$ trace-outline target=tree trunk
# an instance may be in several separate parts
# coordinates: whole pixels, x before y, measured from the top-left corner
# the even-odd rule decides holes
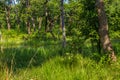
[[[54,23],[54,19],[51,19],[49,16],[48,21],[49,21],[48,28],[49,28],[48,33],[49,31],[54,39],[55,41],[56,38],[53,32]]]
[[[38,29],[40,31],[42,24],[42,18],[41,16],[38,20],[38,26],[39,24]]]
[[[100,39],[98,39],[97,42],[97,49],[99,54],[101,54],[101,48]]]
[[[47,32],[48,19],[48,11],[47,6],[48,0],[46,0],[44,4],[45,14],[45,32]]]
[[[106,14],[104,8],[104,4],[103,0],[96,0],[96,4],[98,16],[99,24],[99,31],[100,39],[102,46],[103,49],[105,53],[109,53],[109,57],[110,57],[112,61],[116,61],[116,57],[113,49],[112,46],[109,35],[108,30],[108,24]]]
[[[0,43],[2,43],[2,32],[0,30]],[[0,45],[1,51],[0,49],[1,53],[3,53],[3,47],[4,46]]]
[[[6,17],[7,27],[9,31],[11,27],[10,20],[10,7],[5,7],[6,15]]]
[[[35,19],[33,17],[31,18],[34,31],[35,32],[36,31],[35,27],[36,27],[35,23]]]
[[[18,9],[15,7],[15,12],[16,16],[15,17],[17,25],[17,29],[20,30],[20,18],[18,13]],[[13,0],[15,6],[15,4],[16,4],[15,0]]]
[[[95,51],[95,48],[94,41],[92,38],[91,41],[92,53],[96,52]]]
[[[26,23],[28,34],[31,34],[30,22],[28,20]]]
[[[31,17],[27,17],[27,21],[26,24],[28,32],[28,34],[32,34],[31,33],[30,20],[29,22],[30,18]],[[30,1],[28,0],[26,0],[26,8],[30,8]],[[28,11],[26,14],[30,15],[29,14]]]
[[[64,11],[63,0],[61,0],[61,6],[60,4],[61,14],[61,21],[62,33],[62,38],[63,42],[62,40],[62,46],[65,47],[66,47],[66,35],[65,31],[64,18]]]

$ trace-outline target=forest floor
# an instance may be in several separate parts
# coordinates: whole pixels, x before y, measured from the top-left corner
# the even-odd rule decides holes
[[[86,52],[84,54],[82,53],[73,53],[65,52],[64,54],[60,54],[64,52],[63,51],[61,47],[61,41],[57,40],[53,40],[52,38],[46,38],[44,41],[43,38],[44,37],[43,35],[41,39],[36,39],[38,38],[33,35],[32,36],[22,33],[18,33],[14,31],[10,31],[10,32],[3,33],[1,42],[0,43],[0,80],[120,80],[120,42],[119,40],[115,41],[113,41],[113,45],[117,48],[115,48],[117,53],[117,62],[115,63],[109,63],[104,56],[98,61],[97,62],[97,58],[100,56],[96,54],[98,53],[91,53],[90,51],[90,47],[86,48],[85,49]],[[85,54],[89,56],[84,56]],[[97,57],[92,57],[95,56]]]

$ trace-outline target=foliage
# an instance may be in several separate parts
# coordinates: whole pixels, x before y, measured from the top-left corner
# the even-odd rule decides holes
[[[68,0],[68,2],[64,1],[64,15],[66,31],[67,40],[67,44],[65,49],[61,46],[62,36],[62,29],[60,23],[61,22],[60,17],[61,16],[60,11],[60,0],[50,0],[46,3],[47,0],[15,0],[18,2],[15,4],[13,0],[0,0],[0,32],[1,30],[0,39],[0,80],[5,80],[7,78],[11,80],[68,80],[116,80],[120,79],[120,67],[119,69],[120,63],[120,36],[120,4],[119,6],[120,1],[116,0],[105,0],[105,10],[108,18],[109,28],[109,32],[113,46],[115,52],[118,57],[117,63],[110,63],[110,60],[107,55],[102,54],[101,45],[99,42],[98,26],[99,27],[97,15],[95,5],[95,0]],[[7,30],[8,22],[10,22],[11,28],[10,30]],[[29,28],[31,33],[27,35]],[[7,10],[4,8],[9,8],[10,12]],[[47,27],[47,31],[45,31],[45,27]]]

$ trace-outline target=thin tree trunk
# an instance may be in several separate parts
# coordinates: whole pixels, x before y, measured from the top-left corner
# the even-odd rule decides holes
[[[49,21],[48,28],[49,26],[49,30],[48,30],[51,34],[55,41],[56,38],[53,32],[54,23],[54,19],[49,18],[48,21]]]
[[[0,43],[2,43],[2,32],[0,30]],[[1,53],[3,53],[3,47],[4,46],[0,45],[1,51],[0,49]]]
[[[100,39],[98,39],[97,42],[97,49],[99,54],[101,54],[101,48]]]
[[[47,6],[48,0],[46,0],[44,4],[45,14],[45,32],[47,32],[48,19],[48,11]]]
[[[116,56],[112,47],[112,46],[109,35],[108,30],[108,23],[106,15],[104,8],[104,4],[103,0],[96,0],[96,5],[98,14],[99,26],[99,31],[100,39],[103,49],[105,53],[109,53],[109,57],[110,57],[112,61],[116,61]]]
[[[30,18],[31,17],[27,17],[27,21],[26,24],[28,32],[29,35],[31,32],[30,21],[29,22]],[[26,0],[26,8],[29,8],[30,6],[30,1],[28,0]],[[30,13],[25,13],[28,14]]]
[[[42,23],[42,18],[41,16],[38,20],[38,26],[39,24],[38,29],[40,31]]]
[[[10,20],[10,7],[5,7],[6,15],[6,17],[7,27],[9,31],[11,27]]]
[[[45,32],[47,32],[47,28],[48,22],[47,23],[48,19],[48,15],[47,17],[48,14],[46,10],[45,15]]]
[[[94,44],[94,40],[91,39],[91,41],[92,53],[96,52],[95,51],[95,49],[94,46],[95,48]]]
[[[36,31],[35,26],[36,28],[35,21],[35,20],[32,16],[32,20],[31,18],[32,22],[32,26],[33,24],[34,33]]]
[[[18,12],[17,8],[15,7],[16,20],[17,26],[18,31],[20,28],[20,22]],[[15,0],[13,0],[15,6],[15,3],[16,5]]]
[[[61,14],[61,20],[60,18],[61,22],[62,32],[62,38],[63,42],[62,40],[62,46],[65,47],[66,47],[66,35],[65,30],[64,17],[64,11],[63,0],[61,0],[61,6],[60,4]]]
[[[30,22],[28,20],[26,23],[28,34],[31,34]]]

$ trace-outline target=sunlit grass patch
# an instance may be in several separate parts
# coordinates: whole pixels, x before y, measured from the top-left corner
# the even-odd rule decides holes
[[[86,41],[86,46],[82,45],[82,49],[81,53],[75,52],[70,52],[70,51],[75,48],[69,48],[69,44],[68,43],[66,52],[63,53],[63,51],[61,45],[61,41],[59,40],[54,40],[49,38],[45,38],[45,40],[34,36],[20,33],[19,35],[14,34],[16,35],[10,34],[12,35],[8,36],[4,34],[3,37],[3,43],[0,43],[3,45],[0,45],[1,49],[0,54],[0,80],[4,80],[7,78],[10,80],[119,80],[120,78],[120,58],[118,55],[117,61],[117,62],[113,64],[109,64],[106,62],[104,62],[104,56],[102,57],[96,52],[97,53],[92,53],[91,50],[91,45],[89,41]],[[119,40],[118,43],[113,43],[113,44],[117,49],[118,54],[120,53]]]
[[[41,80],[102,80],[100,79],[105,80],[110,80],[119,79],[120,77],[119,71],[116,70],[119,70],[120,69],[120,68],[119,68],[109,65],[109,67],[106,65],[98,64],[94,61],[89,58],[84,58],[80,55],[76,55],[77,61],[77,66],[73,66],[67,65],[65,64],[72,64],[70,63],[69,62],[69,61],[64,64],[64,61],[66,61],[66,58],[64,57],[57,56],[51,59],[50,59],[46,62],[41,65],[43,66],[34,67],[25,69],[21,69],[23,70],[19,71],[19,73],[14,75],[14,79],[17,80],[18,78],[18,80],[22,79],[27,80],[33,79],[34,80],[34,79]]]

